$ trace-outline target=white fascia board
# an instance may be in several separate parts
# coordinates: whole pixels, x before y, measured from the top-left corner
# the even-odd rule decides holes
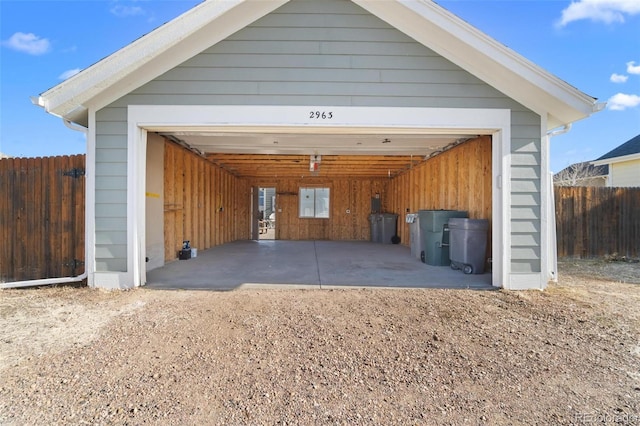
[[[262,1],[258,0],[209,0],[204,2],[67,80],[43,93],[39,98],[39,104],[52,114],[64,117],[81,107],[96,109],[103,107],[195,55],[203,50],[224,39],[280,6],[289,0]]]
[[[591,164],[595,166],[603,165],[607,165],[617,163],[625,162],[629,161],[640,160],[640,153],[634,153],[636,154],[631,154],[623,156],[617,157],[613,157],[597,161],[592,161]]]
[[[382,1],[370,0],[352,0],[357,4],[469,72],[541,116],[548,116],[548,125],[552,128],[585,118],[597,111],[596,100],[539,67],[515,52],[431,1],[415,0]]]

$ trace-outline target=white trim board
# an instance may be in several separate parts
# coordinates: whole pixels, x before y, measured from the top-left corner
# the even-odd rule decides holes
[[[136,287],[146,283],[144,232],[145,208],[146,131],[214,130],[222,128],[248,131],[276,129],[280,132],[332,134],[336,132],[347,133],[351,130],[370,128],[377,133],[380,129],[418,134],[449,133],[476,135],[481,134],[492,134],[492,158],[493,260],[492,284],[497,287],[510,287],[510,251],[504,249],[511,246],[510,199],[510,171],[511,111],[504,109],[396,108],[372,107],[257,106],[185,106],[165,105],[161,106],[131,105],[128,109],[128,201],[127,238],[128,268],[126,283],[118,279],[120,287]],[[318,121],[309,117],[309,112],[317,109],[334,112],[331,120]],[[102,283],[98,275],[92,281],[95,286],[114,286],[113,282]]]
[[[87,283],[89,287],[103,286],[96,284],[95,277],[96,268],[95,257],[95,248],[96,240],[95,231],[96,195],[95,191],[96,187],[96,118],[94,110],[89,110],[88,115],[89,124],[87,134],[87,151],[85,161],[86,174],[85,189],[85,269],[87,275]]]
[[[133,119],[138,126],[150,131],[190,130],[209,131],[241,131],[311,133],[338,133],[365,132],[370,129],[369,133],[378,133],[382,130],[389,129],[395,133],[436,134],[460,133],[464,130],[469,134],[499,130],[505,125],[505,119],[510,126],[510,111],[505,109],[369,107],[285,106],[207,106],[193,105],[185,106],[163,105],[129,105],[128,110],[129,122]],[[309,117],[311,111],[332,112],[332,119],[318,119]]]

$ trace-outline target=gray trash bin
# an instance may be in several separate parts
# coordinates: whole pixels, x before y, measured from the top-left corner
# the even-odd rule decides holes
[[[411,256],[421,260],[421,253],[424,249],[419,226],[419,215],[416,213],[410,213],[406,215],[405,221],[409,224],[410,234],[410,238]]]
[[[369,219],[371,227],[371,237],[369,241],[379,243],[382,241],[382,214],[370,214]]]
[[[375,213],[369,215],[369,219],[371,227],[371,242],[390,244],[392,244],[392,238],[396,235],[397,223],[397,215],[388,213]]]
[[[484,273],[486,257],[485,257],[489,224],[488,219],[472,219],[452,218],[448,221],[450,233],[450,257],[452,269],[460,269],[466,274],[480,274]]]
[[[450,218],[465,218],[469,216],[466,211],[446,210],[418,210],[419,224],[423,248],[421,258],[424,263],[434,266],[446,266],[450,264],[449,255],[449,248],[447,244],[448,236],[448,231],[447,224]]]
[[[385,244],[392,244],[393,237],[397,235],[397,214],[383,213],[381,222],[381,242]]]

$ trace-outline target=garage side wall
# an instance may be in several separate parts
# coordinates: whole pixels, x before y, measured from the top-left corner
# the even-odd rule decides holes
[[[108,218],[97,207],[96,226],[98,268],[118,271],[125,267],[126,205],[126,125],[128,105],[278,105],[485,108],[510,109],[512,122],[511,168],[512,272],[540,272],[540,186],[541,120],[539,116],[464,70],[347,0],[300,1],[294,0],[106,107],[97,113],[97,202],[102,206],[109,204]]]
[[[164,138],[156,134],[147,134],[146,168],[145,209],[145,224],[146,272],[164,265],[165,240],[164,229],[164,160],[165,153],[164,150],[165,142]]]
[[[246,180],[240,179],[192,152],[174,143],[166,141],[164,152],[164,217],[165,247],[164,258],[165,262],[175,260],[184,240],[189,240],[192,247],[202,250],[218,245],[241,239],[249,239],[249,212],[250,188]]]
[[[423,209],[467,210],[470,218],[492,220],[492,162],[491,137],[484,136],[464,143],[427,160],[408,171],[392,179],[389,185],[389,192],[391,196],[390,209],[400,217],[398,229],[402,244],[410,245],[409,225],[404,221],[405,211],[414,212]],[[492,235],[489,229],[488,236]],[[491,251],[489,246],[488,255]]]

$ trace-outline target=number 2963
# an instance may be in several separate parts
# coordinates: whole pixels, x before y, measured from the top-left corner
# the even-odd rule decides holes
[[[310,111],[309,114],[309,118],[312,119],[319,120],[317,119],[325,120],[329,120],[333,118],[333,112],[331,111]]]

